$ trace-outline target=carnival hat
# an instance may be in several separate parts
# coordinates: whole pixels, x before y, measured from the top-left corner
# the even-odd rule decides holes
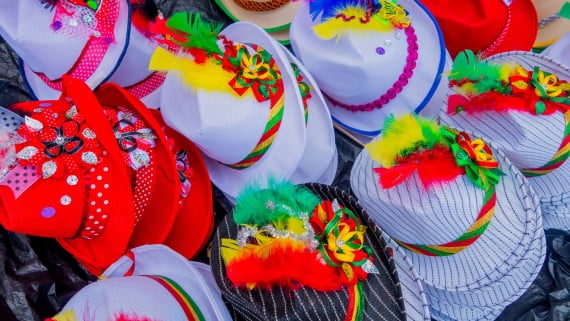
[[[201,21],[200,16],[183,13],[172,16],[167,24],[179,26],[172,38],[176,39],[180,35],[192,35],[179,55],[174,55],[159,47],[151,60],[150,69],[168,71],[162,94],[161,112],[168,125],[195,143],[206,156],[205,160],[213,183],[222,191],[231,197],[235,197],[242,186],[253,180],[263,182],[270,175],[286,178],[290,177],[297,167],[303,155],[307,128],[304,123],[302,101],[293,71],[285,55],[274,41],[260,28],[245,22],[236,23],[218,34],[219,28]],[[258,46],[257,41],[265,41],[269,47]],[[248,30],[247,34],[239,30]],[[203,77],[207,73],[211,76]]]
[[[272,35],[277,40],[287,43],[289,39],[289,27],[293,18],[299,6],[299,2],[291,0],[215,0],[219,7],[234,21],[244,21],[253,23],[259,26]]]
[[[469,52],[457,57],[450,75],[452,87],[448,101],[447,114],[441,116],[443,123],[474,133],[495,144],[502,150],[512,163],[528,177],[531,185],[538,195],[541,203],[546,228],[570,229],[570,162],[566,162],[570,152],[570,101],[568,97],[570,90],[570,69],[547,57],[529,52],[512,52],[495,55],[481,62]]]
[[[541,48],[549,46],[557,40],[570,32],[570,2],[563,0],[532,0],[538,16],[538,32],[533,47],[537,48]]]
[[[93,0],[88,2],[67,0],[59,1],[15,1],[3,0],[0,5],[0,34],[22,59],[21,67],[24,80],[30,91],[37,99],[58,99],[62,90],[62,76],[66,74],[83,81],[93,89],[109,78],[120,62],[126,49],[130,27],[129,0]]]
[[[544,238],[538,201],[528,183],[502,153],[486,145],[483,141],[415,115],[405,115],[400,118],[391,117],[384,125],[382,136],[368,145],[356,159],[351,175],[351,186],[359,200],[380,226],[393,240],[408,251],[415,270],[423,282],[428,301],[436,300],[469,307],[494,305],[503,308],[514,299],[534,280],[544,259],[544,248],[539,241]]]
[[[463,50],[468,49],[481,54],[485,57],[502,52],[516,50],[530,50],[535,40],[538,27],[536,10],[531,0],[493,0],[481,1],[475,0],[457,1],[435,0],[425,0],[421,1],[435,17],[441,28],[449,52],[453,58]]]
[[[378,230],[353,197],[335,188],[319,184],[296,185],[270,182],[268,189],[262,190],[254,188],[245,191],[238,198],[234,212],[221,222],[215,236],[210,260],[214,276],[226,301],[244,318],[252,320],[310,320],[318,318],[333,320],[405,320],[405,300],[402,296],[397,273]]]
[[[164,243],[166,245],[190,260],[204,247],[211,236],[214,226],[214,220],[212,188],[207,169],[200,150],[189,140],[165,125],[159,111],[155,110],[152,113],[163,127],[171,147],[171,153],[175,156],[176,166],[181,186],[178,212],[174,223]]]
[[[138,321],[157,320],[180,321],[230,321],[231,317],[221,298],[208,266],[202,263],[188,261],[178,253],[163,245],[148,245],[132,249],[128,254],[121,258],[104,273],[102,279],[86,286],[73,296],[60,313],[47,321]]]
[[[146,1],[131,0],[131,24],[129,41],[125,55],[113,75],[109,78],[108,82],[113,82],[128,90],[132,94],[143,102],[148,108],[159,108],[160,102],[160,90],[165,78],[164,75],[158,72],[149,71],[147,67],[155,48],[160,44],[154,37],[153,25],[155,24],[157,9],[153,1]]]
[[[291,41],[294,52],[314,78],[328,101],[332,118],[346,128],[363,135],[374,136],[378,134],[383,120],[390,114],[397,111],[416,112],[429,116],[436,116],[443,101],[447,85],[441,77],[445,67],[447,54],[441,33],[434,19],[418,1],[402,0],[396,4],[391,1],[380,1],[371,8],[366,1],[319,1],[305,1],[291,24]]]
[[[314,79],[302,64],[286,47],[282,46],[282,50],[288,58],[294,71],[299,87],[299,91],[303,101],[304,114],[307,131],[307,135],[305,149],[303,156],[297,168],[291,177],[291,181],[297,184],[310,182],[326,184],[331,184],[335,176],[338,163],[338,157],[336,148],[334,131],[330,114],[323,96],[317,84]]]
[[[26,114],[25,121],[17,130],[23,141],[15,145],[18,164],[5,175],[0,182],[0,223],[8,230],[31,235],[56,238],[63,247],[78,259],[98,268],[106,268],[124,253],[132,233],[134,224],[133,199],[125,166],[117,143],[96,98],[88,87],[80,81],[64,76],[63,81],[64,89],[61,99],[53,101],[37,101],[17,104],[13,107]]]

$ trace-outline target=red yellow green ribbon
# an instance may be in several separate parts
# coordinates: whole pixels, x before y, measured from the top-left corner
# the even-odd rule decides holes
[[[196,304],[184,289],[177,283],[171,279],[163,276],[145,275],[145,277],[149,278],[157,282],[167,290],[173,297],[177,302],[184,312],[188,321],[206,321],[204,316]]]
[[[496,203],[496,195],[494,185],[491,185],[489,189],[486,190],[484,202],[477,218],[470,228],[463,234],[451,242],[439,245],[433,245],[415,244],[397,241],[403,247],[415,253],[430,256],[449,256],[460,252],[474,243],[486,230],[494,214]]]
[[[520,171],[527,177],[535,177],[547,174],[559,168],[567,160],[570,155],[570,110],[565,113],[565,122],[566,122],[563,140],[562,141],[556,153],[551,160],[541,167],[529,169],[524,169]]]

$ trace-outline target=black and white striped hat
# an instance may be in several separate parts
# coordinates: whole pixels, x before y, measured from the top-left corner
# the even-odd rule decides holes
[[[322,200],[337,200],[339,204],[351,210],[368,228],[365,235],[365,244],[372,249],[374,264],[379,274],[369,274],[364,283],[364,307],[362,320],[430,320],[429,313],[421,285],[406,261],[395,263],[391,253],[399,253],[397,249],[393,250],[386,243],[382,237],[381,231],[352,196],[341,190],[327,185],[311,183],[305,185]],[[321,292],[305,287],[294,290],[275,287],[271,290],[258,290],[246,291],[238,288],[228,279],[224,262],[221,256],[220,246],[223,238],[237,238],[238,227],[229,214],[219,226],[213,242],[210,264],[216,280],[228,305],[246,320],[344,320],[349,297],[347,289],[331,292]],[[397,271],[396,263],[404,267]]]
[[[519,169],[531,169],[540,168],[549,163],[561,148],[561,144],[565,137],[565,129],[570,125],[570,113],[557,112],[546,115],[539,115],[518,111],[503,111],[499,112],[486,110],[470,113],[461,112],[454,114],[441,113],[441,122],[455,128],[459,128],[480,136],[489,142],[493,143],[504,152],[508,159]],[[570,162],[567,161],[553,171],[541,176],[529,177],[530,184],[539,197],[544,217],[544,227],[570,230]],[[530,71],[537,67],[544,71],[554,74],[561,80],[570,81],[570,68],[561,64],[554,59],[531,52],[514,51],[500,54],[490,57],[484,61],[498,64],[515,63]],[[454,94],[455,90],[451,89],[449,95]]]
[[[544,259],[544,235],[538,199],[523,176],[500,151],[492,150],[501,170],[505,174],[495,186],[496,204],[494,215],[484,233],[472,244],[458,253],[447,256],[430,256],[407,251],[414,268],[422,282],[433,316],[451,320],[471,320],[498,312],[521,295],[536,277]],[[444,244],[452,241],[469,229],[475,221],[484,202],[484,191],[473,184],[466,175],[462,175],[447,183],[434,186],[427,190],[423,187],[417,173],[412,174],[406,181],[389,189],[380,187],[374,168],[383,167],[372,159],[368,151],[364,149],[357,158],[351,173],[351,186],[359,201],[375,221],[394,241],[415,244]]]

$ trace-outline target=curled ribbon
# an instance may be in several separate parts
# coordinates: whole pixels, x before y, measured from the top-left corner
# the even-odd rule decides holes
[[[226,50],[222,63],[223,67],[236,73],[236,75],[229,83],[232,88],[242,97],[250,88],[257,101],[262,102],[267,100],[278,91],[280,76],[274,64],[275,63],[270,54],[266,51],[257,47],[255,52],[252,56],[245,47],[239,45],[232,50]]]
[[[84,146],[84,142],[78,135],[80,131],[80,124],[72,120],[67,120],[58,128],[50,126],[42,129],[39,134],[39,137],[53,137],[53,140],[42,140],[41,143],[45,146],[44,150],[44,154],[50,158],[55,158],[65,153],[71,155],[77,153]]]

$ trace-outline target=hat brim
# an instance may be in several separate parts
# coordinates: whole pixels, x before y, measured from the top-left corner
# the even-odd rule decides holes
[[[107,194],[113,197],[108,203],[113,204],[113,213],[109,214],[104,233],[91,239],[81,237],[71,238],[57,238],[61,246],[82,262],[86,262],[85,267],[92,273],[97,275],[101,270],[107,267],[120,257],[126,249],[133,230],[134,223],[133,200],[128,183],[129,181],[120,152],[111,128],[107,125],[108,129],[97,132],[98,139],[102,143],[112,159],[113,168],[111,168],[113,181],[110,185],[111,192]],[[69,77],[63,77],[63,83],[66,96],[72,98],[79,112],[83,114],[90,128],[99,128],[107,122],[96,97],[86,85],[80,81]]]
[[[505,23],[509,23],[509,28],[505,33],[502,41],[496,44],[495,49],[488,52],[488,55],[491,55],[503,52],[517,50],[529,50],[531,49],[536,38],[538,27],[538,20],[536,10],[531,0],[519,0],[517,1],[512,1],[509,7],[510,15]],[[524,29],[524,33],[520,31]]]
[[[133,112],[135,117],[140,117],[143,121],[152,131],[156,137],[152,160],[156,165],[154,174],[152,178],[151,197],[143,211],[143,217],[137,222],[129,243],[130,248],[145,244],[163,243],[168,235],[175,221],[178,208],[180,185],[174,159],[170,152],[168,143],[162,127],[149,110],[136,98],[116,84],[112,83],[105,83],[95,93],[101,105],[110,108],[124,107]],[[168,192],[163,192],[166,187]]]
[[[181,255],[166,246],[157,244],[152,245],[146,245],[131,249],[131,253],[130,257],[127,255],[120,258],[103,273],[102,277],[107,278],[124,277],[129,271],[128,275],[152,275],[165,276],[174,280],[184,289],[188,292],[192,299],[198,306],[200,310],[207,320],[218,321],[227,321],[232,320],[223,302],[212,276],[208,271],[208,267],[201,263],[189,261]]]
[[[207,169],[201,153],[199,150],[192,142],[171,130],[167,134],[177,142],[178,149],[186,151],[190,167],[193,171],[192,177],[189,178],[191,185],[189,194],[183,199],[175,221],[169,234],[164,243],[185,257],[190,259],[197,255],[202,248],[206,245],[212,234],[214,226],[214,221],[212,187]]]
[[[559,17],[558,19],[538,29],[535,41],[533,47],[538,48],[546,47],[552,44],[566,34],[570,32],[570,19]],[[539,1],[533,0],[538,19],[537,20],[543,19],[559,12],[566,1],[562,0],[556,1]]]
[[[257,163],[250,167],[242,170],[234,169],[206,156],[205,161],[209,171],[211,180],[219,189],[233,198],[247,185],[253,182],[267,182],[268,178],[289,178],[297,167],[303,155],[306,138],[306,130],[304,122],[303,110],[301,98],[297,91],[297,83],[287,58],[277,43],[265,32],[257,26],[246,22],[239,22],[230,25],[220,33],[233,41],[244,43],[252,43],[260,45],[272,55],[281,72],[285,90],[285,104],[282,122],[276,137],[271,146],[265,154]]]
[[[308,182],[312,182],[326,184],[331,184],[334,177],[330,178],[330,175],[326,175],[325,171],[330,170],[333,165],[336,173],[336,164],[332,164],[337,153],[333,126],[330,114],[318,85],[314,79],[299,60],[284,47],[280,47],[286,55],[290,63],[297,65],[304,82],[311,88],[310,93],[312,97],[307,100],[308,108],[307,137],[304,154],[297,168],[290,178],[296,184]],[[323,177],[327,181],[320,181]]]
[[[221,256],[220,247],[222,238],[236,238],[238,228],[230,213],[220,224],[214,238],[210,260],[214,277],[224,296],[231,306],[239,313],[248,319],[257,320],[279,319],[279,315],[301,320],[311,320],[326,316],[329,320],[344,320],[346,307],[348,300],[348,291],[344,289],[331,293],[318,291],[304,287],[294,290],[276,287],[269,291],[258,290],[246,291],[235,287],[227,277],[224,263]],[[322,199],[331,200],[337,199],[341,205],[350,209],[361,219],[362,223],[368,227],[365,238],[373,253],[374,263],[378,270],[379,274],[369,274],[363,284],[366,295],[363,316],[363,320],[378,320],[404,317],[405,304],[399,285],[398,274],[396,267],[390,258],[387,247],[376,226],[352,196],[342,190],[326,185],[309,183],[304,185]]]
[[[232,0],[215,0],[219,7],[234,21],[244,21],[256,24],[268,32],[278,32],[289,28],[290,23],[298,8],[301,1],[292,1],[276,9],[268,11],[250,11],[241,7]]]
[[[417,273],[424,283],[425,287],[430,287],[430,295],[446,296],[450,290],[456,293],[448,298],[462,303],[460,295],[472,296],[473,290],[496,282],[498,289],[494,296],[481,296],[479,304],[494,304],[499,297],[508,297],[513,294],[511,289],[527,282],[533,275],[531,271],[519,269],[515,266],[527,252],[533,250],[532,237],[536,224],[542,225],[538,200],[528,182],[516,168],[510,163],[502,152],[494,149],[495,158],[501,165],[501,171],[505,174],[496,186],[496,196],[497,202],[492,220],[483,235],[474,243],[462,251],[453,255],[443,257],[435,256],[427,256],[410,252],[409,256]],[[367,150],[363,150],[355,161],[351,175],[351,186],[360,201],[376,220],[377,223],[389,233],[396,230],[409,229],[412,225],[408,222],[401,222],[398,226],[398,218],[388,221],[386,215],[379,217],[380,213],[391,213],[386,202],[378,202],[378,196],[386,193],[378,183],[372,168],[381,167],[370,156]],[[525,264],[540,265],[545,257],[536,255],[530,258]],[[510,272],[515,283],[507,284],[497,281]],[[434,225],[449,219],[445,216],[433,217]],[[469,180],[460,176],[457,180]],[[472,206],[464,201],[463,206]]]
[[[374,136],[380,133],[380,129],[385,118],[392,113],[414,112],[433,117],[438,115],[446,91],[447,85],[442,76],[446,64],[450,59],[446,50],[442,34],[434,18],[420,2],[413,0],[403,0],[398,2],[408,11],[417,37],[418,51],[418,57],[413,74],[401,91],[389,102],[382,107],[367,111],[351,111],[335,105],[327,99],[328,104],[333,120],[347,129],[362,135]],[[370,88],[368,98],[357,97],[353,99],[367,99],[367,101],[343,101],[343,97],[339,96],[334,88],[328,88],[332,85],[336,86],[343,81],[342,75],[335,75],[335,82],[331,82],[330,75],[316,73],[315,69],[326,70],[327,59],[333,59],[335,64],[339,63],[337,57],[327,57],[326,52],[315,58],[320,60],[313,67],[307,59],[307,55],[312,56],[319,47],[310,48],[311,43],[323,44],[325,40],[318,37],[311,29],[313,24],[305,3],[299,10],[291,25],[292,45],[295,53],[305,65],[313,74],[324,94],[343,102],[357,105],[380,98],[385,93],[371,89],[381,86],[385,91],[397,82],[406,62],[405,55],[406,37],[395,38],[394,32],[378,32],[364,45],[371,46],[383,45],[384,40],[389,40],[392,44],[387,50],[394,50],[397,45],[404,48],[397,63],[399,70],[387,61],[384,70],[378,70],[375,74],[382,74],[381,80],[375,80],[378,85],[372,83],[363,83],[364,88]],[[375,51],[365,58],[357,57],[352,58],[347,56],[346,68],[350,68],[351,64],[373,61],[378,65]],[[351,42],[365,41],[359,34],[347,32],[343,37],[350,37]],[[327,40],[328,45],[338,45],[335,39]],[[372,39],[377,37],[383,38],[381,43]],[[361,82],[370,81],[370,78],[360,80]]]
[[[129,35],[131,26],[130,19],[130,2],[127,0],[123,0],[119,8],[119,17],[116,22],[114,32],[115,40],[108,48],[99,64],[91,74],[78,73],[68,72],[68,75],[83,81],[92,89],[96,88],[101,84],[107,81],[119,66],[126,52],[129,40]],[[24,61],[20,61],[20,67],[24,83],[31,95],[38,100],[55,100],[60,96],[61,92],[53,88],[49,85],[33,70]],[[80,61],[84,56],[85,52],[83,52],[76,62]]]

